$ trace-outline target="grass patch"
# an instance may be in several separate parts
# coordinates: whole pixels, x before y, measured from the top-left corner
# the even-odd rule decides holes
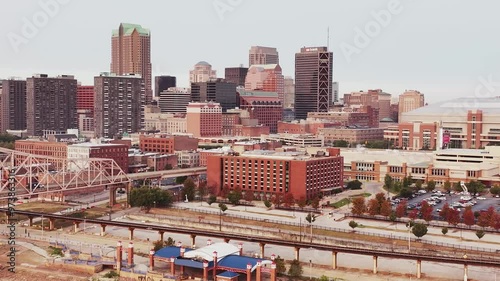
[[[349,204],[351,201],[351,199],[349,198],[345,198],[341,200],[334,203],[330,204],[330,207],[336,208],[337,209]]]
[[[366,198],[371,196],[373,194],[369,193],[361,193],[363,194],[359,194],[348,196],[351,198],[364,197]]]

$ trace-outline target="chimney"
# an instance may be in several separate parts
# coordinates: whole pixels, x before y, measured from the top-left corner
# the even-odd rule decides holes
[[[129,242],[128,249],[128,261],[127,263],[129,267],[132,267],[134,262],[134,247],[133,242]]]

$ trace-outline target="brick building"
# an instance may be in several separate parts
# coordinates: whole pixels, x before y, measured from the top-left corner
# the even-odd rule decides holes
[[[278,94],[278,98],[282,106],[284,102],[284,78],[281,67],[277,64],[268,64],[266,65],[252,65],[249,69],[246,77],[245,84],[245,90],[250,91],[256,90],[266,92],[273,92]]]
[[[321,150],[316,154],[310,155],[300,152],[253,151],[242,153],[231,153],[224,155],[214,155],[208,156],[207,165],[207,185],[216,187],[220,191],[225,185],[231,189],[239,187],[244,191],[251,190],[257,198],[268,198],[277,193],[285,194],[290,193],[297,199],[303,196],[310,199],[322,194],[329,194],[332,190],[343,187],[343,159],[340,155],[338,149],[328,148],[326,152]]]
[[[198,139],[188,136],[173,135],[157,134],[151,134],[149,135],[141,134],[139,138],[139,147],[142,152],[154,152],[162,154],[172,154],[176,151],[189,150],[196,150],[198,146]]]
[[[125,172],[128,172],[128,148],[126,145],[118,144],[101,143],[95,142],[97,143],[83,143],[68,145],[67,148],[67,155],[68,159],[89,158],[97,158],[110,159],[114,160],[119,167]],[[73,167],[79,169],[86,168],[84,167]]]
[[[355,143],[364,143],[367,141],[380,140],[384,139],[384,128],[365,128],[349,127],[347,128],[320,128],[318,131],[319,135],[323,136],[326,145],[330,144],[334,141],[339,140],[343,140],[348,142],[352,144]]]
[[[240,108],[249,112],[249,119],[258,119],[258,124],[269,127],[271,133],[276,133],[278,130],[278,122],[282,120],[283,116],[283,107],[281,101],[275,93],[267,93],[267,95],[263,95],[259,93],[245,92],[240,92]]]
[[[1,134],[7,130],[24,130],[27,128],[26,117],[26,87],[27,83],[26,80],[9,79],[1,81],[0,92],[1,99],[0,102],[0,112],[1,116],[0,127]]]
[[[213,137],[222,136],[222,109],[219,103],[209,102],[192,102],[188,104],[186,117],[187,123],[187,133],[191,133],[195,138],[202,137]]]
[[[368,92],[364,92],[362,91],[358,92],[354,92],[344,95],[344,102],[345,106],[350,107],[354,107],[371,106],[371,107],[379,110],[379,120],[391,117],[391,94],[383,92],[380,88],[376,90],[368,90]]]

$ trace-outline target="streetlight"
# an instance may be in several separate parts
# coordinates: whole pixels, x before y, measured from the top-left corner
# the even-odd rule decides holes
[[[310,268],[310,276],[309,280],[312,280],[312,260],[309,260]]]
[[[406,226],[407,226],[408,230],[408,251],[410,254],[411,250],[411,240],[410,236],[411,228],[411,222],[408,222]]]

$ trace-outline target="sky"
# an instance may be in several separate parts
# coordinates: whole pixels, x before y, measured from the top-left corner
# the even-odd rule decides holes
[[[210,62],[220,78],[224,76],[224,67],[248,65],[248,49],[253,45],[277,47],[284,76],[294,76],[294,54],[305,46],[328,46],[334,54],[334,81],[338,81],[341,95],[352,91],[382,89],[395,97],[410,88],[423,92],[428,103],[466,96],[500,96],[500,16],[500,1],[490,0],[467,1],[445,0],[360,0],[356,1],[336,0],[145,0],[141,1],[121,0],[98,1],[94,0],[5,0],[0,22],[0,78],[17,77],[28,77],[36,73],[44,73],[54,76],[61,74],[72,74],[85,85],[92,85],[94,76],[110,69],[111,33],[121,22],[136,23],[151,30],[153,75],[173,75],[178,77],[178,86],[189,87],[189,71],[199,60]]]

